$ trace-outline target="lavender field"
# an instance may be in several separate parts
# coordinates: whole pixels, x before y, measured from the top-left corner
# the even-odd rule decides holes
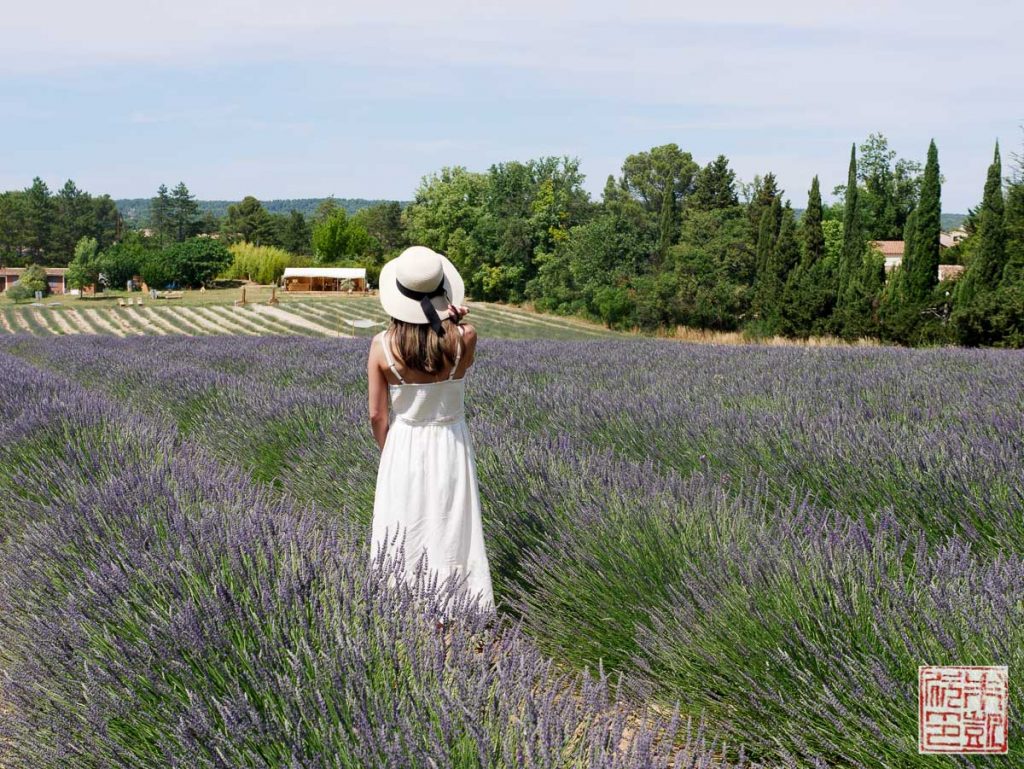
[[[219,337],[11,337],[0,344],[0,767],[724,767],[728,766],[861,767],[1023,766],[1019,672],[1024,664],[1024,356],[1020,352],[694,345],[652,340],[482,341],[467,385],[467,411],[476,451],[499,623],[470,612],[447,640],[433,629],[433,589],[386,591],[386,572],[365,569],[378,452],[366,418],[366,339]],[[917,667],[924,663],[1010,666],[1010,754],[985,759],[917,754]]]

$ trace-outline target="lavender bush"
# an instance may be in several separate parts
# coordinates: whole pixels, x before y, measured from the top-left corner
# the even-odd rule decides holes
[[[720,751],[699,726],[685,729],[676,716],[635,707],[620,697],[607,676],[562,672],[514,625],[467,605],[453,582],[386,585],[398,565],[379,552],[375,569],[367,570],[363,528],[248,479],[240,469],[222,466],[207,450],[141,416],[126,418],[116,402],[0,353],[0,389],[12,394],[10,416],[0,436],[0,488],[5,500],[0,526],[0,762],[4,767],[292,767],[590,766],[599,767],[726,766],[712,757]],[[433,629],[440,602],[453,600],[461,621],[444,636]]]
[[[467,404],[477,455],[496,596],[504,618],[526,632],[530,649],[575,667],[622,673],[627,700],[645,699],[695,718],[710,714],[716,731],[760,761],[845,766],[943,766],[957,763],[916,754],[916,667],[920,664],[1020,664],[1024,621],[1024,355],[1000,351],[719,347],[632,340],[617,342],[484,342],[471,375]],[[99,392],[110,399],[109,418],[75,416],[64,430],[84,451],[101,441],[131,455],[137,445],[112,427],[123,412],[159,445],[170,436],[177,443],[156,453],[171,459],[203,451],[202,465],[231,473],[231,495],[263,494],[277,517],[303,509],[323,526],[345,532],[350,549],[366,538],[378,452],[365,423],[365,340],[178,339],[2,339],[0,348],[23,360],[89,388],[82,404]],[[15,456],[39,458],[63,450],[63,438],[23,438]],[[0,485],[37,504],[49,497],[23,477],[0,474]],[[1020,718],[1020,696],[1011,681],[1010,722]],[[1009,766],[1020,745],[1011,726]],[[139,453],[139,468],[157,465]],[[256,639],[272,631],[260,624]]]

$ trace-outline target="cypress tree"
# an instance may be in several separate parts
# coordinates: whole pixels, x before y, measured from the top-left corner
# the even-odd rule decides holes
[[[759,238],[761,219],[764,213],[771,209],[775,199],[781,195],[773,173],[767,173],[763,179],[755,181],[755,189],[753,197],[749,205],[748,211],[754,239]]]
[[[978,241],[969,264],[962,278],[957,295],[958,303],[969,304],[977,295],[994,291],[1000,284],[1005,266],[1005,212],[1002,188],[1001,158],[997,141],[993,161],[989,167],[981,206],[977,216],[978,223],[976,233]]]
[[[662,196],[661,212],[659,226],[658,253],[664,259],[669,247],[676,242],[678,226],[675,194],[671,188],[667,188]]]
[[[774,329],[768,327],[770,317],[777,314],[777,305],[782,288],[778,281],[777,251],[783,215],[780,196],[776,196],[773,201],[770,209],[761,216],[756,252],[757,263],[754,285],[753,309],[756,315],[762,322],[762,330],[767,333],[774,333]]]
[[[905,272],[902,286],[909,302],[918,303],[925,301],[938,281],[937,275],[939,260],[941,225],[941,195],[937,147],[932,139],[929,146],[927,160],[923,177],[919,202],[914,215],[914,229],[910,250],[906,249],[901,267]]]
[[[802,218],[803,250],[803,262],[809,266],[822,259],[825,253],[825,239],[822,225],[823,211],[818,175],[813,178],[809,193],[807,207]]]
[[[1001,285],[1005,287],[1014,286],[1024,287],[1024,179],[1020,179],[1013,182],[1007,191],[1004,217],[1006,242],[1005,251],[1006,261],[1002,276]]]
[[[838,307],[845,304],[848,285],[852,277],[859,272],[866,245],[866,240],[860,208],[857,171],[856,147],[854,143],[851,153],[845,197],[844,216],[844,237],[839,266]]]
[[[757,263],[756,268],[755,282],[759,282],[766,272],[779,231],[782,217],[780,196],[776,195],[773,199],[767,214],[760,217],[756,250]]]
[[[802,252],[799,262],[788,274],[783,291],[781,329],[784,334],[805,338],[811,334],[814,323],[830,312],[829,288],[825,273],[825,240],[822,222],[823,214],[819,179],[814,176],[808,195],[808,201],[800,226]]]
[[[784,330],[785,302],[785,289],[789,279],[800,263],[801,259],[800,247],[797,237],[797,227],[794,213],[788,202],[782,210],[782,221],[779,233],[768,263],[768,281],[765,302],[769,323],[768,330],[772,333],[779,333]]]
[[[795,215],[788,201],[781,211],[781,222],[779,234],[775,250],[777,258],[776,262],[779,268],[778,276],[783,283],[790,272],[797,266],[801,259],[801,250],[797,235],[797,227]]]

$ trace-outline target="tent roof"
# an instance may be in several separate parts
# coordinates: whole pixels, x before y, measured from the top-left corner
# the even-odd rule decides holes
[[[284,271],[284,278],[295,277],[318,277],[344,279],[366,279],[366,268],[338,267],[287,267]]]

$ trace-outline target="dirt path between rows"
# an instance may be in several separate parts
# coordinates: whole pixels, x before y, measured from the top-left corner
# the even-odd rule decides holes
[[[352,335],[343,333],[314,322],[308,319],[286,311],[274,306],[255,304],[251,306],[256,312],[267,316],[288,324],[319,332],[332,337],[351,337]]]

